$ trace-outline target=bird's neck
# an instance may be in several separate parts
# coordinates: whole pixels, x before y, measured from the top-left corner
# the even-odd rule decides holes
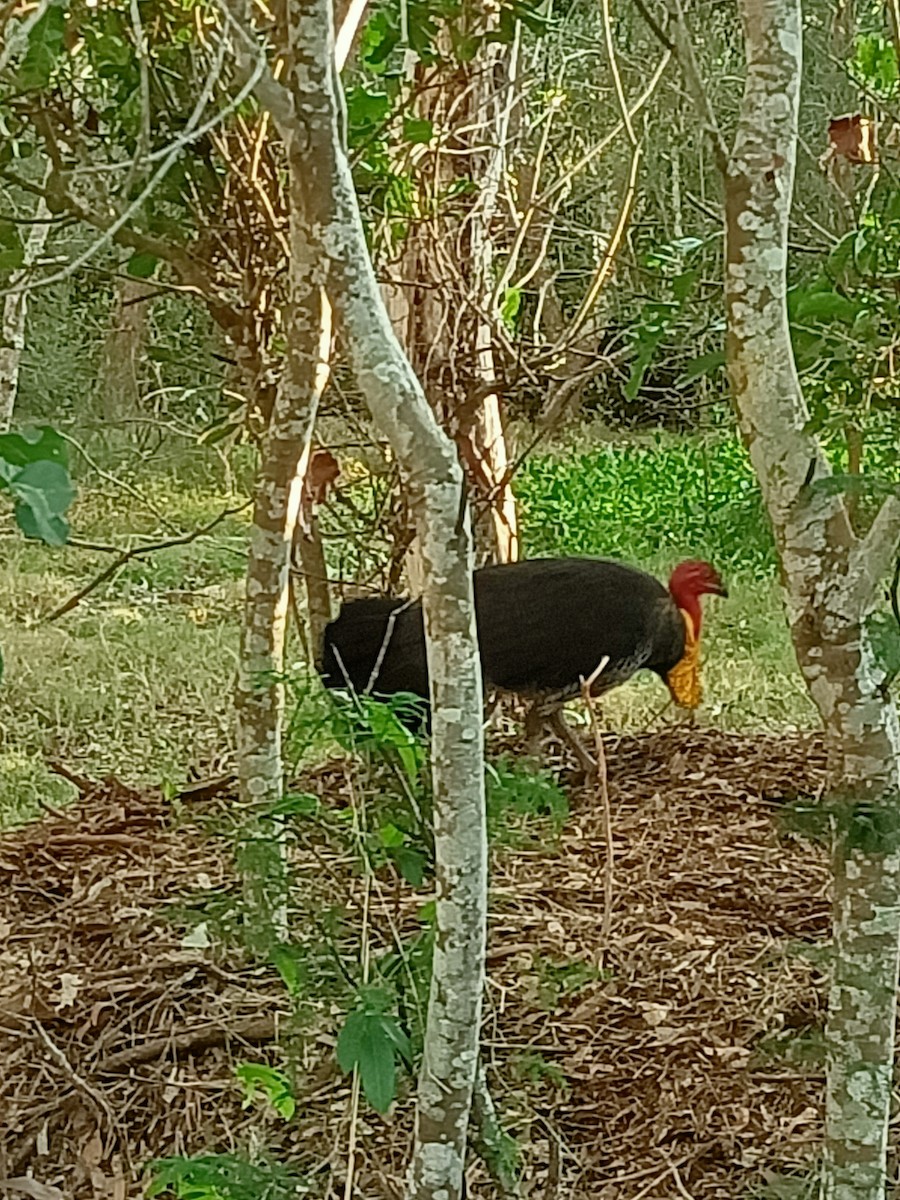
[[[670,593],[678,608],[687,613],[691,620],[695,638],[699,638],[702,620],[702,612],[698,595],[692,592],[683,592],[679,589],[670,589]]]

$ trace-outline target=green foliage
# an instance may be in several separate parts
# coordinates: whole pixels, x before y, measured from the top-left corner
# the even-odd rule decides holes
[[[846,855],[854,850],[866,855],[882,855],[894,853],[900,846],[900,808],[895,798],[878,802],[833,795],[816,804],[807,800],[798,800],[784,806],[781,811],[781,820],[785,829],[814,841],[829,843],[834,840]]]
[[[551,837],[557,837],[569,813],[568,800],[550,771],[519,765],[509,757],[502,757],[486,767],[486,787],[488,828],[491,839],[505,844],[522,839],[523,818],[529,821],[538,820]],[[541,829],[534,836],[541,837]]]
[[[15,500],[15,519],[24,536],[56,546],[64,545],[68,537],[69,527],[64,516],[75,497],[75,489],[68,472],[68,455],[65,440],[48,426],[37,430],[0,435],[0,491],[7,490]]]
[[[648,440],[610,443],[587,449],[574,443],[554,454],[535,455],[527,460],[514,480],[514,487],[521,504],[523,536],[528,555],[595,555],[650,565],[695,556],[709,558],[719,569],[738,569],[763,578],[775,567],[774,543],[753,472],[742,446],[734,437],[678,439],[660,436]]]
[[[236,1154],[187,1156],[154,1160],[149,1167],[151,1178],[145,1193],[148,1199],[169,1194],[181,1200],[290,1200],[307,1195],[308,1187],[304,1179],[278,1164],[264,1162],[252,1162]]]
[[[290,1081],[282,1072],[263,1064],[242,1063],[235,1066],[235,1073],[244,1093],[242,1104],[244,1108],[250,1107],[261,1098],[267,1103],[286,1121],[291,1120],[296,1113],[296,1100]]]
[[[555,1011],[564,997],[575,995],[596,981],[612,979],[611,972],[602,970],[591,963],[580,960],[569,960],[555,961],[549,958],[537,957],[536,962],[538,978],[538,1002],[542,1008],[548,1011]]]
[[[0,273],[5,274],[16,270],[23,265],[25,257],[25,247],[17,224],[8,220],[0,220]]]
[[[890,686],[900,675],[900,627],[894,614],[877,612],[870,615],[865,623],[870,647],[878,665],[885,673],[885,686]]]
[[[339,1065],[346,1074],[358,1069],[364,1094],[371,1105],[379,1112],[386,1112],[396,1097],[396,1074],[398,1059],[411,1066],[411,1051],[409,1040],[396,1019],[386,1011],[391,1003],[391,996],[381,988],[360,988],[354,1010],[348,1014],[337,1041],[336,1054]]]
[[[643,383],[647,371],[659,346],[683,312],[696,287],[700,271],[686,265],[704,245],[703,240],[695,237],[683,237],[654,249],[646,257],[647,267],[659,273],[662,298],[645,303],[640,310],[636,321],[629,330],[629,336],[635,351],[624,393],[629,400],[635,399]]]
[[[27,49],[18,69],[18,83],[23,91],[35,91],[46,87],[50,81],[63,48],[66,19],[65,4],[57,0],[53,0],[31,28],[27,41]]]
[[[335,707],[333,728],[335,737],[343,748],[358,753],[368,753],[398,761],[410,787],[416,787],[424,764],[424,751],[421,744],[404,721],[416,721],[424,707],[421,698],[400,693],[383,702],[366,695],[355,696],[350,704],[339,704]]]
[[[522,1054],[514,1058],[512,1064],[514,1075],[522,1081],[535,1085],[543,1084],[560,1091],[568,1091],[569,1087],[562,1069],[555,1063],[551,1062],[538,1052]]]
[[[865,33],[857,36],[853,56],[848,65],[852,77],[871,92],[879,101],[888,102],[896,98],[900,81],[898,74],[897,52],[894,42],[881,34]]]

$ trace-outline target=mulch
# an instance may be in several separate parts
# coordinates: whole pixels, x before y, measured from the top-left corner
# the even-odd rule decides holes
[[[609,741],[607,752],[615,854],[608,936],[603,940],[605,847],[599,799],[583,785],[569,789],[571,813],[558,839],[503,848],[493,862],[484,1048],[489,1081],[503,1124],[520,1142],[525,1194],[545,1200],[702,1200],[757,1193],[782,1172],[807,1172],[820,1149],[823,1095],[822,1063],[777,1052],[778,1035],[813,1034],[822,1028],[827,988],[813,951],[829,933],[828,866],[823,850],[784,831],[776,818],[784,801],[818,795],[825,777],[824,750],[817,736],[750,737],[682,726]],[[337,1012],[323,1002],[320,1032],[296,1046],[302,1084],[294,1123],[241,1106],[234,1061],[280,1062],[273,1038],[291,1025],[285,990],[272,971],[233,949],[188,936],[177,907],[188,896],[221,894],[236,885],[226,840],[209,834],[204,814],[223,801],[201,791],[177,803],[109,781],[82,784],[79,804],[0,838],[0,1193],[40,1200],[138,1197],[145,1163],[161,1156],[231,1151],[262,1143],[309,1174],[311,1196],[343,1196],[353,1104],[350,1084],[333,1065]],[[356,1114],[355,1195],[370,1200],[402,1196],[402,1170],[411,1135],[411,1090],[385,1119],[362,1106]],[[353,912],[365,884],[346,859],[322,865],[320,846],[298,870]],[[398,900],[395,888],[373,889],[370,899],[373,942],[388,923],[407,929],[427,894]],[[346,765],[332,762],[306,775],[302,785],[341,807],[351,794]],[[496,1195],[476,1159],[468,1178],[471,1197]]]

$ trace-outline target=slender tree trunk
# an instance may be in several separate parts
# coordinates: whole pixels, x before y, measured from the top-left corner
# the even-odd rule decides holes
[[[138,410],[140,393],[138,368],[146,337],[149,286],[141,280],[129,277],[117,280],[111,324],[102,351],[97,388],[103,414],[107,420],[114,421],[133,414]]]
[[[8,293],[3,299],[0,317],[0,432],[8,430],[12,422],[18,390],[21,360],[25,345],[25,339],[28,293],[27,289]],[[10,282],[17,284],[26,279],[31,268],[43,252],[49,231],[49,211],[42,196],[35,209],[34,220],[25,243],[23,268]]]
[[[393,331],[372,269],[341,132],[342,99],[335,66],[331,0],[313,0],[284,11],[276,37],[289,52],[280,82],[266,70],[256,80],[257,97],[271,113],[285,144],[294,224],[304,223],[316,252],[315,261],[292,262],[292,274],[323,272],[355,373],[374,421],[389,439],[412,498],[425,571],[423,601],[433,717],[432,756],[436,874],[436,940],[409,1190],[412,1200],[455,1200],[462,1195],[467,1129],[477,1062],[484,970],[487,861],[484,798],[481,677],[475,629],[470,525],[462,491],[462,474],[454,446],[441,431]],[[237,28],[239,69],[246,79],[259,67],[261,48],[246,24],[248,13],[241,0],[222,0]]]
[[[262,442],[260,469],[255,492],[235,703],[238,731],[239,786],[242,805],[250,812],[263,813],[280,800],[283,794],[282,742],[285,696],[282,682],[289,592],[290,551],[297,526],[318,403],[327,380],[331,338],[331,310],[319,284],[320,273],[311,266],[312,251],[301,209],[291,214],[290,300],[285,316],[287,354],[285,372],[278,389],[267,432]],[[283,884],[283,850],[276,824],[275,843],[262,825],[256,831],[256,853],[247,854],[242,861],[246,897],[259,926],[261,940],[282,939],[286,933]]]
[[[896,833],[900,816],[900,731],[894,706],[881,688],[884,678],[867,639],[865,619],[900,538],[900,501],[888,500],[864,540],[854,536],[844,500],[814,486],[831,471],[819,444],[806,430],[809,416],[794,365],[786,309],[787,234],[796,156],[802,34],[799,0],[741,0],[748,66],[741,116],[726,178],[726,301],[728,316],[727,358],[739,420],[775,531],[790,625],[799,665],[826,727],[831,756],[832,800],[836,805],[834,925],[834,964],[828,1022],[828,1068],[824,1194],[827,1200],[883,1200],[894,1049],[894,1025],[900,932],[900,862]]]

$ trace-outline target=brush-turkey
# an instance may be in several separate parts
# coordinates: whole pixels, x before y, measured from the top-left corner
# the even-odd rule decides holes
[[[586,766],[585,751],[562,719],[560,705],[580,695],[582,680],[590,677],[604,658],[609,660],[591,688],[596,696],[623,683],[640,669],[649,669],[664,679],[677,704],[693,709],[700,701],[699,669],[700,595],[728,595],[719,575],[707,562],[687,561],[674,568],[667,588],[644,571],[612,561],[565,557],[482,567],[473,574],[479,646],[485,687],[533,700],[533,716],[545,721],[574,746]],[[429,686],[421,602],[371,597],[346,603],[337,619],[326,627],[322,674],[327,688],[348,687],[378,696],[407,692],[428,699]]]

